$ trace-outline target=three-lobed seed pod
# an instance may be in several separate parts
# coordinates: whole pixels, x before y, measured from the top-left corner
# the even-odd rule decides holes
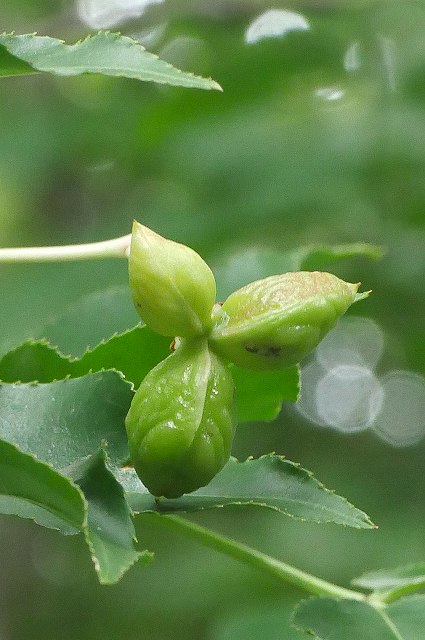
[[[142,319],[155,331],[166,336],[178,336],[182,338],[176,351],[153,369],[145,378],[134,396],[126,421],[131,459],[141,480],[153,495],[175,498],[207,484],[220,470],[229,459],[234,432],[234,384],[225,360],[253,370],[274,370],[298,362],[314,348],[351,304],[369,294],[357,294],[358,285],[347,283],[328,273],[308,272],[288,273],[253,282],[232,294],[219,309],[214,308],[216,288],[213,273],[199,255],[188,247],[165,239],[135,221],[133,231],[129,261],[130,284],[135,305]]]
[[[222,306],[221,315],[210,337],[210,343],[213,349],[222,356],[242,367],[257,370],[268,370],[279,369],[298,362],[314,349],[333,326],[338,318],[357,300],[369,294],[357,294],[359,284],[346,283],[330,273],[316,272],[290,272],[282,275],[272,276],[249,284],[230,295]]]
[[[229,369],[218,357],[209,350],[206,339],[193,342],[183,342],[176,351],[150,371],[141,384],[134,397],[126,422],[130,453],[137,473],[150,492],[157,496],[175,498],[207,484],[221,469],[229,459],[235,429],[234,414],[234,385]]]

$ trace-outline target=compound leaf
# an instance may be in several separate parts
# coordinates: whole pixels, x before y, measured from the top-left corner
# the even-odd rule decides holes
[[[40,525],[61,531],[64,535],[83,532],[91,553],[100,582],[104,584],[116,583],[136,561],[148,562],[152,556],[148,551],[137,551],[135,547],[135,533],[130,511],[122,488],[106,465],[106,454],[102,449],[96,454],[79,461],[67,468],[61,475],[44,462],[38,461],[31,455],[21,451],[11,443],[0,440],[0,513],[30,519]]]
[[[4,355],[0,360],[0,380],[7,382],[31,382],[35,381],[45,383],[70,377],[78,377],[105,369],[118,369],[136,388],[148,372],[169,354],[169,339],[158,335],[146,326],[137,326],[119,335],[115,335],[85,353],[79,358],[72,359],[64,355],[45,340],[26,342]],[[277,372],[254,372],[236,367],[232,367],[232,373],[237,389],[238,421],[272,420],[279,414],[283,401],[296,402],[299,390],[299,367],[293,366]]]

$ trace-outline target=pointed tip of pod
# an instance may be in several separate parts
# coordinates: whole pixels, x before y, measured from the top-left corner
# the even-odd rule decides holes
[[[132,241],[134,240],[136,242],[141,243],[146,246],[158,243],[162,244],[167,242],[171,242],[159,234],[147,227],[143,225],[134,219],[132,226]]]
[[[372,290],[370,290],[363,292],[358,292],[359,287],[361,286],[361,282],[356,282],[358,283],[345,283],[352,289],[354,296],[353,303],[354,303],[367,298],[372,294]]]
[[[357,293],[356,294],[353,303],[357,302],[367,298],[372,294],[372,290],[368,290],[368,291]],[[359,285],[360,287],[360,282]]]
[[[142,320],[156,332],[166,336],[173,336],[177,335],[185,337],[201,335],[210,330],[212,323],[211,314],[215,299],[216,288],[214,276],[208,266],[196,252],[187,246],[167,239],[134,220],[129,259],[129,273],[130,285],[135,306]]]
[[[141,230],[145,228],[144,226],[135,219],[133,219],[132,224],[132,235],[139,232]]]

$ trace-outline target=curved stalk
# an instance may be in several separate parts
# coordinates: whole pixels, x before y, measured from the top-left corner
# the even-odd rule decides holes
[[[248,546],[226,537],[178,516],[170,515],[155,515],[172,527],[184,530],[202,543],[247,564],[258,568],[313,595],[326,596],[341,599],[346,599],[360,601],[366,601],[366,596],[360,592],[344,588],[324,580],[271,557]]]
[[[94,243],[54,246],[7,248],[0,249],[0,263],[37,262],[71,261],[97,259],[110,258],[128,258],[131,238],[131,234],[113,239]]]

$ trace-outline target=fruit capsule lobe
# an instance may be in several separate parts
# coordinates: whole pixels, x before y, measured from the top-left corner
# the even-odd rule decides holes
[[[357,294],[358,284],[347,283],[331,274],[320,272],[292,272],[281,275],[272,276],[249,284],[230,295],[221,307],[221,315],[218,319],[210,337],[210,345],[216,353],[242,367],[257,370],[267,370],[280,369],[298,362],[314,349],[332,327],[340,316],[344,314],[351,304],[367,294]]]
[[[193,491],[207,484],[229,460],[235,427],[234,416],[234,385],[228,368],[216,354],[210,352],[205,339],[189,343],[183,342],[175,352],[149,372],[142,382],[133,399],[126,421],[131,459],[141,480],[153,495],[174,498]]]

